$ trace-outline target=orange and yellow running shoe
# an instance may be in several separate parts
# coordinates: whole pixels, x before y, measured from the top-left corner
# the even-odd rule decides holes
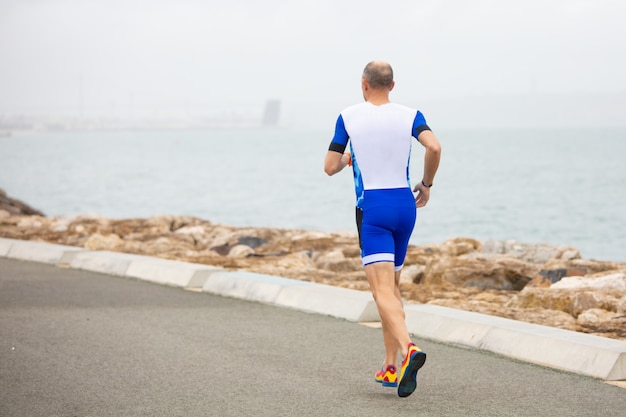
[[[408,351],[406,356],[402,363],[399,377],[398,390],[398,395],[401,397],[406,397],[412,394],[416,388],[417,380],[416,381],[418,371],[424,364],[426,360],[426,353],[420,350],[413,342],[408,345]]]
[[[397,373],[395,365],[388,365],[387,367],[380,370],[376,372],[375,377],[375,381],[382,384],[382,386],[387,387],[397,387],[398,383],[397,382]]]

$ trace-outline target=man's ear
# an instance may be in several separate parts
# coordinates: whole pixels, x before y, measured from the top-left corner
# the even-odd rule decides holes
[[[389,91],[392,91],[395,86],[395,81],[392,81],[391,85],[389,89]]]

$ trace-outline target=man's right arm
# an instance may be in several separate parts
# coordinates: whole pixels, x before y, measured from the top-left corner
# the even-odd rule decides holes
[[[339,172],[349,164],[350,158],[350,153],[342,153],[334,151],[329,150],[327,153],[324,164],[324,170],[327,175],[331,176]]]
[[[327,175],[331,176],[341,171],[350,161],[350,156],[348,153],[344,153],[349,139],[349,137],[344,124],[341,114],[337,119],[334,136],[330,144],[324,163],[324,170]]]

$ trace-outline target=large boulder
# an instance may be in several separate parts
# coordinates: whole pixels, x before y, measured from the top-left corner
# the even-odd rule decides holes
[[[475,287],[482,289],[515,290],[520,290],[540,271],[540,266],[505,256],[491,256],[473,253],[456,256],[442,256],[433,258],[426,268],[421,283],[427,285],[440,285],[446,283],[456,286]]]
[[[4,189],[0,188],[0,217],[6,217],[10,215],[31,215],[44,216],[44,214],[40,211],[17,199],[8,196]]]
[[[512,240],[488,240],[483,243],[483,252],[486,253],[502,255],[515,258],[523,261],[535,264],[544,264],[553,260],[565,260],[580,259],[581,255],[578,249],[569,246],[548,244],[542,243],[534,244],[524,243]]]
[[[432,249],[423,274],[413,281],[429,285],[451,284],[456,286],[473,287],[484,289],[511,290],[521,291],[534,277],[538,276],[545,263],[556,260],[569,261],[580,258],[580,253],[573,247],[544,244],[529,244],[512,241],[502,241],[490,240],[483,243],[469,238],[455,238],[445,241],[436,251]]]

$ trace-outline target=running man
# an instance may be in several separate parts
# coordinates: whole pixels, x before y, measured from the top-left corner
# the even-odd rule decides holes
[[[439,165],[441,150],[440,143],[430,129],[420,111],[402,105],[390,102],[389,95],[395,85],[391,66],[386,62],[374,61],[367,64],[363,72],[361,86],[365,102],[351,106],[343,110],[337,119],[335,133],[324,162],[324,170],[330,177],[349,165],[353,168],[356,194],[357,226],[364,270],[380,315],[386,356],[380,371],[376,372],[375,380],[385,386],[397,387],[399,397],[406,397],[413,393],[416,387],[417,371],[425,364],[426,354],[411,341],[405,322],[405,315],[399,287],[399,279],[416,218],[416,208],[424,207],[429,200],[431,187]],[[424,170],[421,182],[411,191],[409,172],[409,161],[413,137],[425,147]],[[396,365],[399,353],[403,359],[398,372]]]

